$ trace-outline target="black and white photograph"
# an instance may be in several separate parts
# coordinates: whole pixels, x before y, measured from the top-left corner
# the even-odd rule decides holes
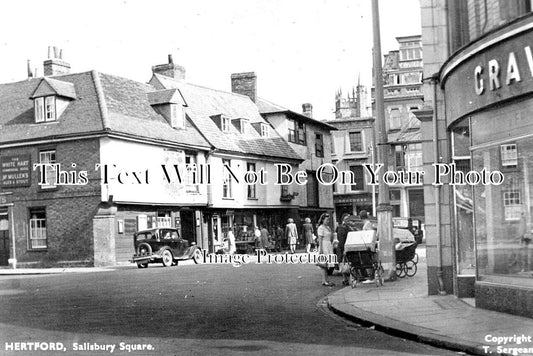
[[[2,3],[0,47],[0,355],[130,355],[134,356],[211,355],[533,355],[533,0],[151,0],[22,0]]]

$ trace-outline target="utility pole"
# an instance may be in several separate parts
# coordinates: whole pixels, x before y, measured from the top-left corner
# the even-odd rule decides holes
[[[379,188],[377,214],[378,226],[378,234],[380,242],[380,259],[385,270],[384,278],[387,280],[396,280],[396,268],[395,247],[392,234],[392,208],[390,204],[389,189],[383,180],[383,173],[388,170],[389,164],[388,165],[389,148],[385,120],[383,82],[381,52],[379,13],[379,5],[378,0],[372,0],[373,42],[373,59],[375,86],[377,141],[378,161],[384,165],[378,173]]]

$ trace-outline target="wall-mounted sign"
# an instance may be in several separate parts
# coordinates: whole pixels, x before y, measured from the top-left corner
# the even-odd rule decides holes
[[[18,155],[4,156],[0,157],[0,187],[5,188],[26,187],[31,185],[31,156],[27,153],[22,155]]]
[[[443,77],[446,100],[446,116],[448,126],[461,117],[494,104],[533,92],[533,31],[527,31],[512,37],[502,39],[487,37],[484,41],[492,41],[492,44],[470,56],[465,56],[463,60]]]

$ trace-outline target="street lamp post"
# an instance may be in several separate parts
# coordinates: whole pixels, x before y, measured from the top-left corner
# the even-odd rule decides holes
[[[376,216],[376,186],[372,184],[372,216]],[[371,161],[372,167],[374,167],[376,162],[375,161],[374,145],[373,143],[366,148],[368,152],[371,156]]]
[[[379,11],[379,5],[378,0],[372,0],[373,38],[373,59],[375,86],[376,118],[377,130],[377,139],[378,159],[383,165],[378,174],[379,182],[379,188],[377,214],[378,226],[378,234],[380,242],[380,259],[385,270],[385,279],[390,280],[396,280],[395,244],[393,243],[392,228],[392,209],[390,202],[388,185],[383,182],[383,174],[388,168],[388,154],[389,148],[385,122],[384,107],[383,79],[382,70],[380,34]]]

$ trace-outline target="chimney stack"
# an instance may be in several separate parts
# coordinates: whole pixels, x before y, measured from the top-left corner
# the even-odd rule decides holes
[[[30,78],[34,77],[34,75],[31,69],[31,63],[29,59],[27,61],[27,72],[28,78]]]
[[[152,67],[152,71],[154,74],[158,74],[173,78],[181,81],[185,80],[185,68],[181,66],[177,65],[173,63],[173,59],[171,53],[168,56],[168,63],[164,64],[156,65]]]
[[[313,107],[311,103],[305,103],[303,104],[302,105],[303,115],[308,116],[306,117],[312,118],[313,116]]]
[[[257,78],[255,72],[246,72],[242,73],[235,73],[231,75],[231,88],[232,92],[248,96],[255,104],[257,97]]]
[[[53,46],[53,58],[51,58],[52,53],[52,49],[49,45],[48,50],[48,59],[44,61],[43,65],[44,71],[44,76],[51,76],[58,75],[69,74],[71,67],[69,63],[63,61],[62,56],[62,50],[57,47]]]

